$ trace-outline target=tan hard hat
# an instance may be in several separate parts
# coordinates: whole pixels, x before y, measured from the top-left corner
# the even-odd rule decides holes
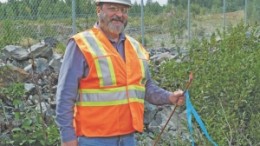
[[[131,1],[132,0],[95,0],[96,4],[103,2],[112,3],[116,3],[125,5],[132,6]]]

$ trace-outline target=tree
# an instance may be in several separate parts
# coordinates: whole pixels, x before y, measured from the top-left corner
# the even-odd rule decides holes
[[[44,0],[43,2],[42,0],[38,8],[39,15],[38,13],[39,18],[43,19],[44,17],[44,19],[53,17],[54,13],[54,9],[57,9],[53,6],[55,5],[52,5],[50,0]]]
[[[146,7],[145,6],[146,12],[147,13],[158,14],[162,12],[163,11],[162,6],[159,6],[161,5],[157,2],[152,2],[152,0],[147,0]]]
[[[64,18],[68,18],[68,15],[70,18],[71,14],[71,7],[70,7],[63,1],[59,1],[55,4],[54,9],[55,7],[55,12],[54,13],[60,17]]]
[[[17,0],[8,0],[8,4],[9,4],[14,13],[14,15],[19,16],[18,2]]]
[[[65,2],[70,8],[72,5],[72,0],[65,0]]]
[[[0,12],[1,16],[0,14],[0,19],[2,19],[6,18],[7,14],[6,9],[6,4],[2,4],[0,1]]]
[[[253,21],[257,22],[258,21],[259,23],[260,19],[260,15],[259,17],[260,11],[260,1],[258,0],[253,0],[251,1],[253,2],[249,3],[248,8],[248,14],[247,14],[250,20]]]
[[[141,11],[141,6],[137,4],[136,0],[135,2],[130,9],[130,14],[133,15],[140,15]]]
[[[41,0],[24,0],[26,4],[27,4],[31,11],[31,18],[33,19],[37,19],[38,11],[38,7],[39,9],[40,3],[43,1]]]
[[[94,5],[91,0],[77,0],[76,3],[76,13],[79,17],[86,16],[86,14],[94,14],[95,12],[95,8],[93,7]]]

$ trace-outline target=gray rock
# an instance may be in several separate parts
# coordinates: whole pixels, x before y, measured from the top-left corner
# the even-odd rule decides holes
[[[30,47],[28,50],[30,53],[30,55],[34,57],[34,58],[41,57],[49,59],[52,57],[53,53],[52,48],[47,46],[45,43],[39,43],[37,44],[36,44]]]
[[[61,65],[62,65],[61,58],[62,60],[62,56],[58,54],[54,54],[53,57],[53,59],[49,62],[49,66],[54,69],[55,73],[59,73]]]
[[[6,58],[13,58],[17,60],[24,60],[29,58],[29,52],[25,49],[20,46],[10,45],[6,46],[5,45],[3,52],[4,53]]]
[[[41,106],[40,104],[37,104],[36,108],[35,108],[38,113],[44,113],[45,114],[50,107],[48,103],[44,102],[41,102]]]
[[[31,83],[25,83],[24,85],[26,93],[27,92],[28,92],[32,91],[35,87],[35,85]]]
[[[38,58],[34,61],[36,61],[36,71],[37,73],[41,73],[45,71],[47,68],[48,70],[48,60],[47,60],[44,58]]]

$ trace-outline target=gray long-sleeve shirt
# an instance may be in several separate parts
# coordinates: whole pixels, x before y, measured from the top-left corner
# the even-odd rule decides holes
[[[75,131],[73,127],[73,122],[74,106],[77,98],[79,81],[83,77],[87,76],[88,72],[88,65],[82,53],[73,39],[70,39],[67,46],[60,71],[59,76],[56,97],[57,106],[56,107],[56,122],[60,130],[61,140],[64,142],[73,140],[77,138]],[[170,104],[170,102],[168,98],[170,93],[167,91],[153,84],[151,77],[149,72],[148,80],[145,86],[146,90],[145,100],[155,105]],[[124,52],[124,45],[125,35],[121,33],[120,38],[118,43],[111,42],[117,50],[124,60],[125,57]]]

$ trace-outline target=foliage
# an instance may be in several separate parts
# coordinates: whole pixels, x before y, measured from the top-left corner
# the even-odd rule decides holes
[[[62,33],[67,32],[64,34],[60,34],[67,36],[71,33],[68,26],[72,25],[71,19],[72,15],[72,0],[67,0],[63,1],[57,0],[41,0],[37,1],[27,0],[11,0],[6,3],[0,3],[0,13],[2,14],[0,17],[0,24],[1,28],[7,27],[0,30],[0,47],[10,44],[17,44],[21,39],[28,38],[33,38],[39,40],[54,35],[59,36],[62,28]],[[151,0],[145,2],[144,12],[145,18],[144,17],[145,29],[145,33],[158,33],[158,29],[162,33],[170,33],[173,38],[172,42],[177,42],[176,39],[184,39],[187,28],[187,1],[174,0],[168,0],[168,4],[164,6],[160,6],[158,2],[154,2]],[[76,3],[75,11],[77,19],[76,25],[77,31],[81,31],[92,26],[96,20],[95,8],[94,7],[93,0],[78,0]],[[191,15],[195,18],[197,14],[209,14],[206,12],[216,12],[221,14],[223,3],[220,1],[215,0],[211,1],[199,0],[195,0],[191,2]],[[140,18],[141,6],[135,2],[129,11],[129,15],[131,23],[129,26],[139,28],[140,22]],[[259,0],[253,0],[248,3],[248,19],[250,22],[259,21]],[[227,2],[227,12],[237,10],[244,10],[244,0],[237,0],[233,2]],[[191,25],[195,24],[201,28],[195,29],[194,36],[206,29],[204,27],[209,27],[195,22],[201,20],[194,20]],[[58,30],[57,26],[65,26]],[[32,25],[30,21],[36,22]],[[84,19],[84,21],[79,21],[79,19]],[[219,18],[218,22],[222,22]],[[67,21],[64,23],[64,18]]]
[[[55,46],[54,51],[54,52],[62,54],[66,53],[65,52],[66,46],[64,44],[60,43],[59,43]]]
[[[260,10],[260,1],[258,0],[252,0],[252,3],[250,3],[247,9],[248,13],[248,16],[251,21],[255,21],[260,20],[260,14],[259,16]]]
[[[244,26],[241,24],[232,28],[225,33],[218,32],[210,39],[196,40],[190,44],[190,50],[189,61],[181,63],[177,63],[173,61],[168,62],[160,66],[160,70],[154,76],[156,80],[160,82],[162,86],[169,89],[184,88],[185,86],[185,81],[187,80],[188,72],[192,71],[195,76],[191,89],[191,99],[196,109],[197,109],[205,123],[209,132],[215,141],[220,145],[239,145],[243,146],[250,145],[258,145],[260,140],[259,125],[259,113],[260,107],[258,103],[260,102],[259,95],[259,67],[260,61],[258,58],[260,57],[259,30],[255,27]],[[219,36],[223,39],[220,41],[216,41],[216,36]],[[205,138],[199,141],[198,145],[206,141]],[[173,85],[172,81],[176,82]]]
[[[40,116],[41,115],[29,110],[34,110],[32,109],[26,109],[28,110],[26,114],[22,114],[20,118],[19,119],[15,119],[15,121],[19,122],[22,124],[18,127],[16,127],[11,130],[11,134],[10,138],[3,139],[0,144],[12,145],[31,146],[37,145],[48,146],[53,146],[58,145],[59,141],[59,133],[54,121],[48,123],[48,128],[46,124],[43,128],[42,126],[43,126]],[[46,129],[43,132],[42,129]]]
[[[180,7],[176,7],[174,13],[175,11],[175,16],[171,16],[167,22],[168,24],[167,23],[169,30],[169,31],[173,37],[177,37],[176,36],[180,37],[182,36],[184,31],[187,27],[186,26],[186,17],[187,15],[185,11]]]
[[[0,94],[1,98],[0,102],[4,112],[5,118],[4,120],[8,127],[7,131],[3,131],[3,136],[1,133],[1,138],[0,145],[6,145],[6,146],[10,145],[32,146],[36,145],[49,146],[53,146],[58,145],[59,141],[59,132],[54,121],[54,117],[48,117],[51,119],[48,121],[44,121],[42,118],[42,113],[35,110],[35,106],[28,106],[25,98],[25,94],[24,85],[21,83],[14,83],[7,87],[0,88]],[[13,110],[7,109],[2,103],[9,103]],[[6,112],[11,112],[13,116],[11,120],[6,116]]]
[[[189,61],[181,63],[171,61],[161,65],[159,70],[153,72],[154,78],[161,83],[161,87],[173,90],[177,88],[184,88],[189,71],[194,71],[195,79],[191,88],[191,94],[192,100],[196,108],[202,117],[212,137],[217,141],[219,145],[257,145],[260,140],[259,126],[260,110],[259,104],[260,84],[259,37],[259,31],[254,27],[239,25],[236,27],[231,27],[226,34],[219,31],[213,34],[209,40],[205,39],[193,41],[190,45],[190,52]],[[67,26],[71,26],[71,0],[60,1],[58,0],[41,0],[37,1],[31,0],[11,0],[6,3],[0,3],[0,49],[5,45],[12,44],[16,44],[24,38],[29,38],[40,39],[46,36],[55,36],[57,33],[52,24],[59,24]],[[11,131],[6,138],[1,138],[0,145],[58,145],[59,141],[59,134],[53,118],[49,121],[45,121],[42,117],[42,113],[35,112],[35,106],[28,106],[24,98],[25,94],[22,84],[17,83],[5,88],[0,88],[1,103],[8,100],[15,111],[9,111],[2,105],[3,111],[12,112],[14,121],[20,123],[14,127],[8,127]],[[152,46],[153,41],[150,34],[155,34],[168,32],[172,34],[172,37],[182,36],[187,28],[186,21],[187,14],[186,10],[187,6],[187,1],[179,0],[168,0],[168,5],[164,6],[160,6],[150,0],[145,8],[145,24],[150,27],[159,26],[152,30],[146,30],[145,45]],[[76,2],[77,28],[81,30],[85,29],[84,24],[91,27],[96,20],[95,10],[91,1],[80,0]],[[209,10],[213,12],[221,12],[222,2],[218,0],[194,0],[191,5],[192,8],[191,13],[202,14]],[[129,19],[131,26],[139,27],[140,23],[140,13],[141,7],[136,2],[130,10]],[[248,8],[248,15],[251,21],[259,21],[259,0],[252,0]],[[238,9],[243,9],[243,0],[231,1],[227,6],[227,11],[232,11]],[[209,145],[202,134],[195,137],[198,145]],[[65,48],[64,44],[59,43],[54,49],[58,52],[64,52]],[[177,145],[185,145],[179,137]],[[222,41],[217,41],[215,37],[221,37]],[[161,42],[161,46],[163,47],[168,42]],[[166,146],[172,140],[165,140]],[[12,122],[5,118],[4,122]],[[36,30],[43,28],[40,33]],[[141,38],[139,35],[138,39],[141,43]]]
[[[21,83],[14,83],[16,84],[11,84],[11,85],[5,88],[0,88],[0,94],[4,95],[7,97],[5,98],[12,99],[18,99],[22,97],[25,93],[23,84]]]
[[[32,19],[34,20],[46,18],[48,19],[52,18],[66,18],[71,16],[71,12],[72,2],[71,0],[59,1],[61,0],[40,0],[36,1],[30,0],[11,0],[6,3],[0,3],[0,10],[1,14],[0,18],[4,19],[8,18],[15,19],[27,19]],[[144,8],[145,13],[154,14],[156,15],[162,13],[165,9],[169,10],[172,9],[172,6],[176,7],[180,7],[185,10],[187,7],[187,1],[175,0],[168,0],[168,4],[165,6],[160,6],[158,2],[153,2],[152,0],[148,0],[145,4],[145,10]],[[222,13],[223,2],[218,0],[214,0],[210,1],[206,0],[195,0],[191,2],[192,14],[201,14],[201,11],[206,11],[202,9],[212,10],[214,12]],[[75,3],[77,8],[75,9],[77,17],[84,17],[89,14],[94,14],[95,10],[93,7],[93,1],[89,0],[79,0]],[[236,0],[234,1],[226,1],[226,7],[227,12],[232,12],[237,10],[244,9],[245,4],[245,0]],[[247,3],[249,3],[248,11],[249,9],[249,16],[255,20],[259,20],[257,18],[259,11],[259,0],[253,0]],[[135,2],[132,7],[130,11],[133,14],[140,14],[141,6]]]
[[[15,25],[11,20],[7,19],[3,21],[2,20],[1,26],[2,24],[2,27],[0,31],[1,36],[0,39],[0,46],[4,45],[5,44],[13,44],[19,41],[21,37],[20,35],[15,28]]]
[[[38,16],[39,18],[37,19],[47,19],[60,18],[69,17],[71,15],[70,11],[71,11],[70,7],[67,6],[66,3],[62,2],[63,1],[58,1],[54,3],[53,2],[44,0],[45,1],[41,1],[39,6],[38,9],[39,13]]]
[[[162,6],[160,6],[158,2],[152,2],[152,0],[148,0],[146,4],[145,10],[144,10],[146,14],[155,14],[155,15],[160,13],[164,11],[163,10]]]

